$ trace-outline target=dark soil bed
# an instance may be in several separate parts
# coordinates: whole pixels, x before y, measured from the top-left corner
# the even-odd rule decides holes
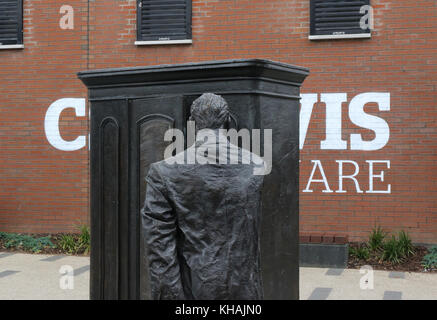
[[[354,269],[358,269],[362,266],[366,265],[370,265],[373,269],[378,270],[400,271],[411,272],[432,272],[437,273],[437,269],[429,270],[424,270],[422,263],[423,257],[428,253],[428,249],[423,246],[415,246],[415,254],[409,257],[403,259],[400,263],[396,264],[386,261],[381,260],[379,255],[375,253],[371,253],[369,259],[365,260],[350,256],[348,260],[348,268]],[[349,243],[350,247],[357,247],[360,245],[357,243]]]
[[[430,272],[437,273],[437,269],[429,270],[424,270],[422,263],[423,257],[428,253],[428,249],[423,246],[415,246],[415,255],[403,259],[400,263],[396,264],[386,261],[382,261],[377,253],[371,253],[369,259],[366,260],[357,258],[350,255],[348,261],[348,268],[354,269],[358,269],[362,266],[366,265],[370,265],[373,269],[378,270],[403,271],[410,272]],[[38,254],[46,254],[53,255],[62,254],[66,255],[71,253],[66,252],[60,248],[59,244],[62,234],[29,234],[36,238],[50,236],[50,240],[56,246],[53,248],[47,247],[42,249]],[[5,248],[3,239],[0,239],[0,251],[28,253],[34,253],[20,248]],[[89,256],[89,254],[84,254],[83,252],[73,253],[78,256]],[[360,243],[349,243],[350,247],[358,247]],[[80,235],[77,234],[70,234],[76,238]]]
[[[45,237],[49,236],[51,241],[55,247],[54,248],[48,247],[43,248],[38,254],[59,255],[66,255],[85,256],[89,256],[89,254],[85,254],[82,252],[72,254],[65,251],[61,249],[59,244],[61,236],[66,234],[27,234],[35,238]],[[12,252],[25,253],[29,253],[36,254],[28,250],[25,250],[21,248],[6,248],[4,241],[0,238],[0,252]],[[79,234],[70,234],[76,239],[79,237]]]

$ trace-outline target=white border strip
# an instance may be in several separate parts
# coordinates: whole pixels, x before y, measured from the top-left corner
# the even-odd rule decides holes
[[[363,38],[371,38],[371,33],[365,33],[363,34],[353,34],[333,35],[309,35],[309,40],[316,40],[335,39],[344,39]]]
[[[154,41],[135,41],[135,45],[139,46],[146,45],[162,45],[181,44],[192,44],[192,40],[190,39],[186,39],[188,40],[172,40]]]
[[[18,44],[14,45],[0,45],[0,50],[3,49],[23,49],[24,47],[24,45],[22,44]]]

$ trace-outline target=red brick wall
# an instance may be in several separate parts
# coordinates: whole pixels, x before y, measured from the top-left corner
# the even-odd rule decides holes
[[[62,152],[52,147],[47,141],[44,130],[44,121],[46,110],[53,101],[65,97],[86,97],[86,91],[75,77],[75,72],[86,68],[86,52],[82,38],[86,35],[86,29],[82,30],[85,22],[81,21],[87,12],[79,12],[86,2],[75,0],[68,3],[76,8],[75,30],[62,30],[59,26],[59,10],[61,5],[59,1],[36,0],[24,0],[24,50],[0,50],[0,179],[0,230],[22,232],[52,232],[74,230],[74,224],[88,220],[88,154],[87,149],[71,152]],[[67,110],[62,115],[60,125],[61,135],[67,140],[74,140],[78,133],[86,133],[88,124],[87,118],[77,118]]]
[[[309,0],[193,0],[193,45],[135,46],[136,1],[90,1],[78,0],[67,2],[75,9],[74,30],[62,30],[59,26],[59,1],[25,1],[24,22],[24,50],[0,50],[0,85],[2,89],[0,104],[1,177],[0,196],[0,230],[31,232],[70,231],[77,220],[88,221],[88,148],[68,152],[55,149],[47,141],[44,131],[45,112],[50,104],[60,98],[86,98],[86,90],[74,74],[85,69],[161,64],[237,58],[263,58],[309,67],[311,72],[302,89],[303,93],[322,93],[347,93],[347,102],[342,104],[342,139],[347,141],[347,150],[322,150],[320,143],[326,136],[326,105],[318,102],[314,107],[301,156],[301,190],[305,189],[313,167],[311,160],[320,160],[332,193],[325,193],[323,183],[311,183],[312,193],[301,191],[301,231],[307,233],[330,233],[349,236],[350,241],[364,239],[376,223],[390,231],[404,229],[409,232],[415,242],[437,243],[437,144],[436,116],[437,54],[437,9],[435,0],[415,1],[409,0],[393,1],[371,0],[375,13],[375,28],[371,39],[308,41],[309,19]],[[368,92],[390,93],[390,111],[380,111],[375,103],[367,104],[364,111],[384,119],[390,128],[390,139],[383,148],[375,151],[350,150],[350,134],[362,134],[364,139],[375,139],[373,131],[354,125],[348,117],[349,102],[359,94]],[[88,132],[87,117],[76,117],[72,108],[62,112],[60,130],[64,139],[71,140]],[[338,165],[335,160],[354,160],[361,171],[356,177],[363,193],[357,193],[352,180],[344,179],[345,193],[338,193]],[[384,189],[391,184],[391,194],[368,193],[369,170],[367,160],[390,160],[390,169],[375,164],[375,174],[385,170],[384,183],[375,178],[375,188]],[[355,168],[345,163],[344,174],[352,173]],[[320,180],[320,170],[313,177]],[[89,31],[87,27],[88,13],[90,18]]]

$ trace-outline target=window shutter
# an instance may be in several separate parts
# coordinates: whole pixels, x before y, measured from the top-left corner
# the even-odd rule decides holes
[[[138,0],[138,32],[137,37],[139,41],[182,40],[191,39],[191,0]]]
[[[365,34],[370,34],[370,29],[362,29],[360,26],[360,20],[366,13],[360,13],[361,6],[370,5],[370,0],[311,0],[310,7],[310,35],[316,36],[331,35]]]
[[[8,45],[21,44],[23,43],[22,20],[22,0],[0,0],[0,45]]]

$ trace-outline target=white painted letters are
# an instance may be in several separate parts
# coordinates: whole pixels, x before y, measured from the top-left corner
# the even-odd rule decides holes
[[[380,174],[374,174],[374,164],[378,163],[385,164],[386,164],[387,168],[390,169],[390,161],[388,160],[366,160],[367,163],[369,163],[369,190],[365,192],[370,193],[386,193],[390,194],[391,192],[391,186],[389,183],[386,190],[374,190],[374,178],[379,178],[381,182],[384,182],[384,171],[380,170]]]
[[[362,189],[361,191],[359,185],[359,184],[356,178],[355,177],[359,172],[359,166],[357,162],[350,160],[335,160],[338,164],[338,171],[339,187],[337,191],[335,192],[340,193],[346,193],[346,192],[343,188],[343,179],[347,178],[352,180],[355,184],[357,194],[358,193],[363,193]],[[344,175],[343,170],[343,164],[345,163],[354,164],[355,169],[354,173],[351,175]]]
[[[314,105],[318,101],[318,97],[317,94],[302,94],[301,96],[300,123],[300,139],[299,148],[302,149],[304,145],[306,136],[310,121]]]
[[[327,193],[331,193],[333,192],[329,187],[328,181],[325,174],[323,167],[320,160],[311,160],[311,161],[314,165],[309,179],[306,188],[302,191],[305,192],[312,192],[314,191],[310,189],[311,183],[315,182],[324,183],[325,187],[325,189],[321,192]],[[313,178],[317,168],[319,168],[319,170],[322,176],[322,179],[315,179]]]
[[[347,101],[347,94],[343,93],[321,93],[321,101],[325,103],[326,107],[326,136],[325,140],[321,141],[321,150],[342,150],[347,149],[347,141],[342,140],[342,103]]]
[[[365,113],[364,108],[365,104],[373,102],[377,103],[380,111],[390,111],[390,93],[364,93],[354,97],[350,103],[349,108],[349,119],[355,124],[360,127],[372,130],[375,132],[375,138],[370,141],[364,141],[361,136],[361,134],[351,134],[350,138],[351,150],[361,150],[370,151],[382,149],[389,141],[390,131],[389,127],[386,121],[382,118]]]
[[[48,141],[51,145],[57,149],[64,151],[75,151],[80,149],[86,146],[86,136],[84,135],[79,136],[73,141],[67,141],[62,138],[59,129],[59,119],[62,112],[63,111],[68,108],[74,108],[77,117],[83,117],[86,115],[85,104],[85,98],[63,98],[57,100],[50,105],[46,113],[45,118],[44,126],[46,137]]]
[[[390,93],[381,93],[369,92],[357,95],[351,101],[348,108],[349,118],[352,123],[362,128],[368,129],[375,132],[375,138],[369,141],[363,140],[361,134],[350,134],[350,150],[372,151],[381,149],[387,145],[390,137],[390,129],[388,124],[383,118],[369,114],[364,111],[364,106],[368,103],[377,103],[378,107],[380,111],[390,111]],[[326,111],[325,140],[321,141],[320,146],[322,150],[344,150],[348,148],[347,141],[342,139],[342,104],[347,101],[347,93],[322,93],[320,100],[326,104]],[[300,124],[300,149],[303,149],[312,113],[315,105],[318,101],[317,94],[301,94]]]

